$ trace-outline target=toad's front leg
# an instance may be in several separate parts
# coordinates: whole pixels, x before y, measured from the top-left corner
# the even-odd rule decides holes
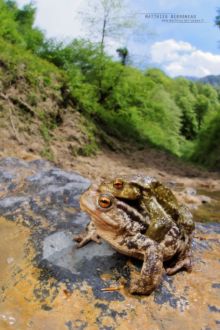
[[[94,241],[99,244],[101,243],[101,240],[99,236],[96,231],[96,228],[92,220],[91,220],[89,224],[87,226],[85,231],[74,237],[74,239],[77,243],[78,241],[77,247],[79,248],[87,244],[88,242],[93,241]]]
[[[145,201],[146,204],[148,209],[151,222],[146,232],[146,235],[153,240],[157,242],[161,242],[164,238],[167,233],[174,224],[172,219],[170,215],[166,213],[166,212],[161,206],[158,202],[155,197],[151,197]]]
[[[161,283],[163,272],[163,255],[160,246],[155,242],[147,238],[140,234],[139,235],[139,240],[143,242],[142,246],[144,257],[143,265],[142,266],[141,273],[137,274],[136,272],[132,272],[131,275],[130,292],[134,294],[149,294]],[[136,243],[137,245],[137,240]]]

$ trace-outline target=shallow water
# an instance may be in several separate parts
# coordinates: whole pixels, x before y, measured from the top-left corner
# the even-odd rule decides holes
[[[197,190],[198,195],[202,195],[210,197],[213,201],[210,203],[204,203],[197,209],[192,212],[194,216],[195,221],[200,222],[215,222],[220,223],[220,191],[212,191],[199,189],[198,192]]]

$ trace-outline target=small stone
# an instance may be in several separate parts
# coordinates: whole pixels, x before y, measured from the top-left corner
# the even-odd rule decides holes
[[[190,187],[186,187],[188,188],[185,188],[184,192],[188,195],[190,196],[194,196],[198,194],[197,193],[196,189]]]
[[[35,142],[33,143],[32,144],[28,149],[29,152],[31,152],[38,153],[36,152],[40,153],[42,149],[42,144],[40,143]]]
[[[211,198],[207,196],[203,195],[200,195],[199,197],[201,201],[201,203],[206,204],[206,203],[210,203],[211,202]]]
[[[7,322],[11,325],[15,324],[16,323],[16,319],[14,317],[10,316],[9,315],[8,320],[10,322]]]
[[[14,262],[14,258],[12,257],[8,257],[7,259],[7,263],[10,264],[12,264]]]
[[[3,320],[6,320],[7,319],[6,315],[2,314],[0,314],[0,318]]]

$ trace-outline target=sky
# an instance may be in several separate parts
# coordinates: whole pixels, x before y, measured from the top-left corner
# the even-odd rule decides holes
[[[110,36],[107,40],[106,50],[112,55],[116,55],[116,48],[123,46],[127,47],[134,65],[141,67],[158,67],[162,69],[169,75],[173,77],[182,75],[200,77],[212,74],[220,74],[220,34],[220,30],[214,24],[214,19],[220,6],[219,0],[147,0],[127,0],[125,8],[118,14],[120,18],[126,18],[135,17],[137,25],[141,25],[141,29],[136,27],[135,31],[131,29],[119,36]],[[88,0],[35,0],[34,3],[37,8],[37,13],[35,25],[39,27],[45,32],[47,37],[61,39],[67,41],[79,37],[88,37],[94,41],[100,20],[99,17],[99,10],[95,11],[97,21],[96,28],[89,29],[79,12],[82,12],[84,16],[89,16],[93,6],[98,0],[88,2]],[[203,21],[205,23],[173,23],[163,22],[158,18],[146,18],[145,15],[151,13],[172,13],[178,15],[193,15],[194,19]],[[30,3],[30,0],[16,0],[19,6]]]

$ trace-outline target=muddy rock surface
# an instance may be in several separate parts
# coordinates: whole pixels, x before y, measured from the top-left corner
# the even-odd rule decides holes
[[[199,330],[220,329],[220,224],[197,224],[193,242],[193,273],[180,272],[172,277],[165,276],[159,288],[149,296],[133,296],[128,293],[125,283],[129,280],[129,262],[140,268],[139,263],[115,252],[105,241],[100,245],[92,243],[78,250],[72,238],[85,227],[89,220],[88,216],[79,210],[79,196],[91,183],[77,173],[64,171],[43,160],[25,161],[13,158],[1,158],[0,163],[0,270],[0,329],[14,329],[18,330],[33,329],[61,330],[90,329],[133,329],[163,330],[170,329],[194,329]],[[104,289],[115,288],[112,292]]]

